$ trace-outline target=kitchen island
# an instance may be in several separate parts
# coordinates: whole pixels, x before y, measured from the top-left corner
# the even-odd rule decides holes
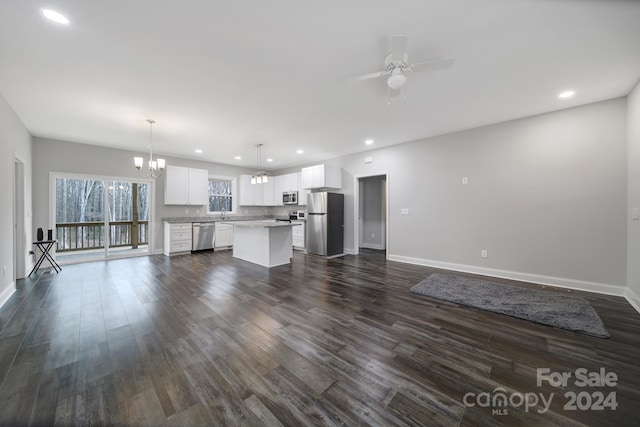
[[[223,222],[226,224],[230,224],[234,226],[233,240],[233,256],[237,258],[267,267],[273,267],[281,265],[289,264],[293,255],[292,238],[292,227],[301,225],[299,224],[282,221],[257,220],[259,221],[235,221]]]

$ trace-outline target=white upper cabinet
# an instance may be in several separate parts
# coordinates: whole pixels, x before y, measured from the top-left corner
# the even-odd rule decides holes
[[[298,173],[292,173],[290,174],[282,175],[283,181],[283,192],[286,192],[299,191],[299,180]]]
[[[301,205],[306,206],[307,204],[307,195],[312,191],[309,189],[305,189],[302,184],[302,173],[296,173],[297,177],[299,190],[298,197],[298,204]]]
[[[274,206],[274,177],[269,177],[268,183],[258,184],[254,185],[262,188],[262,201],[261,205],[266,206]]]
[[[167,165],[165,172],[165,197],[164,199],[165,205],[208,205],[208,170],[195,169],[177,166]]]
[[[323,164],[302,168],[301,172],[302,180],[302,189],[341,189],[342,185],[341,172],[341,168],[336,166]]]
[[[308,190],[304,190],[301,185],[301,181],[302,177],[301,173],[291,173],[283,175],[269,177],[269,182],[265,184],[251,184],[251,175],[241,175],[239,181],[240,185],[239,204],[242,206],[283,206],[282,196],[283,192],[298,192],[298,205],[306,205]],[[319,165],[323,167],[318,182],[324,181],[324,165]],[[334,178],[332,183],[336,182]],[[339,167],[337,169],[340,174]]]
[[[273,176],[273,206],[283,206],[282,192],[286,191],[284,186],[285,180],[285,175],[279,176]]]
[[[165,172],[165,195],[164,197],[165,205],[177,204],[178,205],[186,205],[188,197],[188,168],[176,166],[167,165]]]
[[[269,182],[265,184],[251,184],[251,175],[240,175],[239,184],[239,205],[244,206],[273,206],[274,186],[273,177],[269,177]]]
[[[250,184],[251,179],[251,175],[240,175],[239,180],[239,205],[244,206],[249,206],[253,205],[253,192],[251,182]]]
[[[189,168],[188,171],[189,180],[188,193],[188,204],[193,205],[208,205],[208,170],[197,169]]]

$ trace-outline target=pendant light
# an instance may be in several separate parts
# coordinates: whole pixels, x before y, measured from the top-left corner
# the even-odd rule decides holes
[[[150,119],[145,120],[149,123],[150,132],[149,130],[149,144],[148,146],[149,150],[148,173],[142,172],[142,167],[144,162],[142,157],[134,157],[135,166],[139,171],[140,175],[145,178],[150,177],[154,179],[161,176],[165,168],[165,159],[158,158],[157,161],[153,159],[152,146],[152,127],[156,120]]]
[[[266,172],[261,170],[261,151],[263,144],[256,144],[257,154],[257,166],[258,170],[251,178],[251,184],[264,184],[268,183],[268,177]]]

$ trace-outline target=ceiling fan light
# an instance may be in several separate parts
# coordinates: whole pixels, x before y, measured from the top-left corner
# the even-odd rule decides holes
[[[395,72],[388,78],[387,82],[388,86],[392,89],[398,89],[402,88],[405,84],[407,79],[405,75],[400,72],[396,73]]]

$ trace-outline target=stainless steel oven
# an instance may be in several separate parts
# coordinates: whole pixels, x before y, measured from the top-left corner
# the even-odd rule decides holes
[[[289,220],[294,220],[298,221],[303,220],[301,221],[306,221],[307,217],[307,211],[305,210],[300,210],[296,211],[291,211],[289,214]]]
[[[284,206],[285,205],[297,205],[298,203],[298,192],[296,191],[290,191],[286,192],[283,192],[282,198]]]

